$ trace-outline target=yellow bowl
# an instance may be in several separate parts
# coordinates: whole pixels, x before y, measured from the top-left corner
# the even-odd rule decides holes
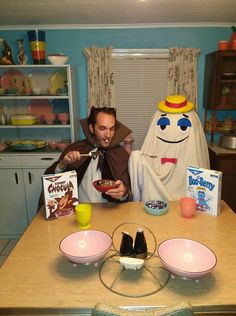
[[[36,116],[23,114],[15,114],[17,115],[12,115],[11,118],[11,124],[14,125],[31,125],[36,124]]]

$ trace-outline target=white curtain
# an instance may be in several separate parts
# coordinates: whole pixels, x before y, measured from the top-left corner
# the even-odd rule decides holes
[[[197,112],[198,102],[197,97],[198,93],[197,76],[197,68],[198,56],[201,50],[197,48],[182,48],[174,47],[169,49],[170,55],[168,69],[168,85],[167,89],[168,95],[179,94],[184,95],[187,99],[195,104],[195,109]]]
[[[112,68],[111,57],[112,51],[112,47],[100,48],[93,46],[93,47],[84,49],[84,53],[87,59],[88,81],[88,108],[95,107],[101,107],[105,106],[110,107],[115,107],[114,94],[114,84]]]

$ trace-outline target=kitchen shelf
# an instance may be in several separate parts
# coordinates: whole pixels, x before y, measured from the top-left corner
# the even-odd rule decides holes
[[[67,95],[41,95],[43,94],[35,95],[36,94],[30,95],[20,95],[0,94],[0,100],[5,100],[3,99],[10,100],[8,99],[12,100],[14,97],[14,100],[22,100],[43,99],[69,99],[69,96]]]
[[[36,140],[38,139],[47,141],[63,141],[74,142],[76,137],[75,132],[75,123],[78,119],[75,114],[75,98],[74,77],[73,70],[70,65],[45,65],[0,65],[0,85],[7,89],[7,86],[18,88],[18,92],[15,94],[0,94],[0,112],[4,112],[4,114],[8,116],[16,114],[31,114],[35,115],[38,108],[40,115],[44,114],[41,106],[45,106],[45,102],[49,105],[46,108],[48,112],[52,111],[57,114],[64,111],[69,113],[69,124],[64,124],[55,122],[55,124],[48,124],[39,122],[39,124],[25,125],[17,125],[9,124],[0,125],[0,143],[3,143],[7,141],[28,140]],[[22,84],[32,84],[29,79],[34,80],[34,87],[39,82],[42,86],[45,82],[40,79],[41,74],[45,75],[46,80],[48,80],[48,88],[53,85],[58,89],[66,87],[68,92],[59,94],[58,92],[55,94],[46,93],[40,94],[24,94],[22,89],[19,89],[19,83],[15,80],[19,76],[21,84],[20,88],[22,88]],[[34,112],[30,111],[31,102],[33,100]],[[20,72],[22,75],[14,75],[13,70],[16,70],[15,74]],[[36,103],[38,99],[40,103]],[[11,70],[13,74],[11,76]]]
[[[0,125],[0,129],[15,129],[19,128],[30,129],[45,128],[43,129],[60,128],[71,128],[71,125],[69,124],[64,124],[66,125],[60,124],[55,124],[51,125],[47,124],[39,124],[35,125]]]
[[[208,120],[205,125],[205,131],[207,132],[211,132],[212,130],[216,132],[224,133],[229,132],[229,129],[226,129],[224,126],[224,121],[217,121],[216,123],[216,127],[212,129],[210,126],[211,123]],[[236,128],[236,121],[233,121],[232,124],[232,129],[235,130]]]
[[[212,145],[214,143],[215,133],[224,133],[230,130],[224,128],[224,122],[218,122],[219,118],[231,116],[235,121],[234,113],[236,109],[236,51],[228,50],[230,51],[217,51],[210,53],[205,56],[204,90],[203,97],[203,104],[205,109],[204,124],[206,133],[210,133],[210,141]],[[232,115],[227,113],[224,111],[231,111]],[[235,123],[234,121],[232,129],[235,129]],[[217,113],[221,113],[219,112],[223,113],[218,115],[217,119]],[[210,119],[211,123],[208,123]],[[227,76],[230,78],[225,78]]]

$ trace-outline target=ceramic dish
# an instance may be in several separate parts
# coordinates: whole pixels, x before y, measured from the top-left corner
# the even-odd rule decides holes
[[[216,265],[217,259],[213,251],[202,243],[193,240],[181,238],[174,238],[166,240],[160,244],[157,251],[160,259],[165,268],[169,271],[174,275],[179,276],[183,278],[194,279],[198,279],[204,277],[212,271]]]
[[[122,266],[126,269],[132,270],[136,270],[140,269],[143,265],[144,264],[144,260],[142,259],[127,257],[120,257],[119,261]]]
[[[76,232],[69,235],[62,240],[59,247],[64,256],[69,260],[74,263],[88,264],[95,263],[102,259],[106,254],[109,250],[112,244],[112,238],[106,233],[101,231],[93,230],[86,230],[82,231]]]
[[[69,113],[58,113],[57,115],[57,119],[59,120],[61,124],[66,125],[64,124],[68,124],[69,120]]]
[[[42,120],[47,124],[52,124],[50,125],[54,124],[54,122],[56,118],[56,114],[52,112],[45,112],[42,116]]]
[[[118,185],[115,185],[115,181],[114,180],[110,180],[102,179],[100,180],[95,180],[93,183],[93,185],[97,191],[105,193],[103,192],[105,192],[109,190],[110,189],[114,189],[118,187]]]
[[[12,125],[31,125],[36,124],[36,116],[28,114],[14,114],[16,115],[11,115],[11,116],[10,120]]]
[[[52,104],[52,108],[54,113],[69,113],[69,101],[67,100],[59,99],[55,99],[50,103]]]
[[[60,88],[64,88],[67,81],[67,75],[66,70],[62,69],[63,70],[60,70],[51,75],[50,79],[50,83],[49,84],[50,88],[56,89],[56,90]]]
[[[51,113],[52,111],[52,107],[49,101],[45,99],[33,99],[35,100],[31,100],[28,107],[28,111],[29,113],[34,115],[37,117],[38,123],[41,123],[43,120],[42,116],[46,113]]]
[[[150,200],[144,203],[144,208],[147,213],[151,215],[157,216],[165,214],[168,210],[168,202],[159,200]]]
[[[31,140],[24,140],[20,141],[15,141],[10,144],[10,149],[20,151],[29,151],[38,149],[43,148],[47,145],[46,141],[40,140],[35,140],[37,141]]]
[[[0,82],[1,82],[0,86],[5,89],[9,89],[13,87],[14,85],[14,81],[13,83],[14,78],[19,77],[24,77],[23,73],[18,70],[12,69],[10,69],[2,74],[1,77]]]
[[[17,93],[17,89],[15,88],[10,88],[6,90],[8,96],[9,95],[16,95]]]
[[[50,54],[48,55],[47,56],[48,60],[51,64],[56,65],[64,65],[68,60],[68,56],[63,54]]]
[[[44,93],[48,90],[49,86],[49,81],[50,75],[42,71],[38,72],[35,71],[28,76],[31,82],[31,84],[33,92],[35,91],[36,94]]]

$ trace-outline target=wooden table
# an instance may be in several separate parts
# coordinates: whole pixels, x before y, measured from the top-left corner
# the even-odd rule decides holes
[[[82,265],[75,267],[63,257],[59,249],[59,243],[67,235],[78,230],[74,215],[49,221],[45,221],[43,209],[38,213],[0,270],[0,314],[32,314],[37,315],[48,314],[69,315],[74,313],[86,315],[97,302],[101,302],[134,308],[142,306],[163,306],[183,300],[189,301],[197,312],[205,312],[216,311],[221,312],[230,311],[236,313],[236,272],[235,268],[236,258],[236,236],[235,232],[236,224],[236,215],[222,200],[222,213],[217,217],[197,212],[196,217],[192,219],[185,219],[181,217],[178,202],[171,202],[169,211],[164,215],[155,217],[147,214],[144,210],[142,202],[133,202],[115,205],[107,203],[93,205],[92,222],[92,229],[102,230],[112,234],[117,225],[126,222],[133,222],[148,227],[154,234],[158,244],[165,239],[176,237],[182,237],[197,240],[205,244],[213,250],[217,256],[218,261],[214,271],[198,282],[191,280],[184,280],[180,278],[171,278],[163,289],[152,295],[136,298],[124,297],[108,290],[101,282],[99,278],[99,267]],[[159,259],[155,258],[157,265],[160,265]]]

